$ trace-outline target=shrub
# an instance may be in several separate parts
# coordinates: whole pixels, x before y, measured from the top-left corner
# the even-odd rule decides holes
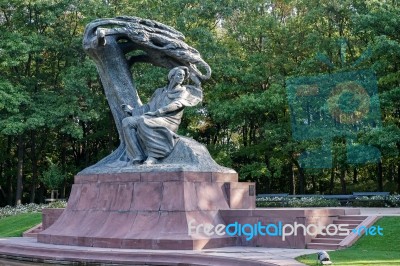
[[[400,207],[400,195],[390,195],[386,197],[382,196],[378,196],[366,197],[367,196],[361,197],[357,197],[354,201],[352,205],[355,207]]]
[[[387,197],[387,207],[400,207],[400,195],[391,195]]]
[[[364,196],[360,197],[356,197],[351,204],[354,207],[385,207],[385,197],[381,196],[373,196],[369,197],[367,196]]]
[[[10,206],[7,206],[0,208],[0,219],[5,217],[12,216],[25,213],[35,213],[40,212],[45,208],[65,208],[68,202],[64,201],[57,201],[49,204],[37,204],[33,203],[22,205],[18,205],[14,207]]]
[[[262,198],[257,198],[256,201],[256,206],[259,207],[282,207],[282,201],[286,202],[285,203],[285,207],[287,205],[286,198],[280,197],[264,197]]]
[[[66,208],[67,204],[67,201],[63,201],[59,200],[61,201],[55,201],[48,204],[45,208]]]
[[[259,207],[282,207],[282,200],[286,200],[284,207],[336,207],[340,206],[340,202],[338,200],[334,199],[326,199],[319,197],[310,197],[294,198],[290,198],[286,199],[281,197],[263,197],[265,198],[260,198],[256,200],[256,206]]]
[[[39,204],[29,203],[31,204],[20,205],[14,206],[16,207],[6,206],[0,209],[0,218],[8,217],[9,216],[13,216],[19,214],[26,213],[39,212],[47,205],[43,204]]]
[[[45,185],[48,188],[52,190],[56,190],[63,182],[64,180],[64,176],[60,167],[56,164],[51,163],[48,169],[45,171],[40,179]]]

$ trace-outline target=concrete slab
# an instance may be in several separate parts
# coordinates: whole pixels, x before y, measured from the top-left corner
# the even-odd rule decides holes
[[[198,266],[202,265],[241,266],[299,266],[304,264],[297,262],[294,258],[301,255],[308,254],[317,253],[319,250],[305,249],[284,249],[270,248],[248,247],[229,247],[201,250],[155,250],[133,249],[107,248],[77,246],[57,245],[38,243],[35,238],[27,238],[0,238],[0,253],[3,258],[9,259],[11,258],[24,261],[39,262],[45,262],[49,264],[60,264],[78,262],[95,262],[116,265],[133,265],[141,263],[147,265],[187,265]]]

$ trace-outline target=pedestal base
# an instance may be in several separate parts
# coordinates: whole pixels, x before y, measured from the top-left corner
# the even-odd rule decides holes
[[[189,232],[188,225],[210,224],[214,226],[224,223],[219,211],[240,208],[255,208],[255,191],[253,183],[238,183],[237,174],[232,173],[176,172],[156,173],[149,172],[145,173],[129,173],[86,175],[76,175],[66,210],[54,224],[42,232],[38,234],[38,241],[42,243],[117,248],[164,249],[197,249],[221,247],[235,245],[237,241],[236,237],[209,235],[203,230],[193,230]]]

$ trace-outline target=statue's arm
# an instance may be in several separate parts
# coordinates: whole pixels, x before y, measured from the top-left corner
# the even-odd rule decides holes
[[[122,106],[121,106],[124,112],[130,116],[138,116],[142,115],[150,110],[150,108],[148,104],[147,104],[134,108],[127,104],[122,104]]]
[[[133,109],[132,112],[132,116],[139,116],[144,114],[150,110],[150,108],[148,104],[144,104],[146,105],[143,105],[139,107]]]
[[[162,116],[164,114],[176,111],[183,108],[184,106],[182,102],[178,101],[173,101],[173,102],[163,107],[158,109],[156,112],[158,112],[158,114]]]
[[[190,73],[190,78],[193,82],[195,87],[201,89],[201,82],[197,75],[193,73]]]

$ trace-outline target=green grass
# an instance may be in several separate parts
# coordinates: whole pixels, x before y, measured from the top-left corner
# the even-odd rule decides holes
[[[24,213],[26,214],[21,214],[13,216],[6,217],[0,219],[0,237],[17,237],[22,236],[22,233],[32,227],[40,223],[42,219],[42,217],[41,213]]]
[[[352,246],[346,249],[342,250],[328,252],[331,259],[334,265],[358,266],[363,265],[383,265],[387,266],[396,265],[400,265],[400,217],[384,217],[378,221],[375,225],[380,225],[383,229],[383,236],[363,236]],[[314,254],[297,257],[296,259],[301,262],[308,265],[319,265],[315,262],[318,255]]]

